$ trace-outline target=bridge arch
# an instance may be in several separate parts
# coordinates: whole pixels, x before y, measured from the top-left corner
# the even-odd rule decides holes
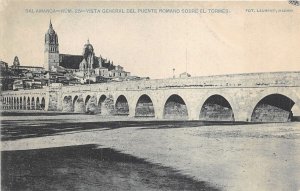
[[[74,102],[74,112],[81,113],[85,113],[86,109],[85,111],[85,101],[83,97],[82,96],[78,96],[76,99],[76,95],[73,102]]]
[[[17,98],[17,108],[15,109],[20,109],[20,101],[18,96]]]
[[[40,98],[38,96],[36,99],[36,110],[41,110],[40,102]]]
[[[199,119],[205,121],[234,121],[234,113],[231,105],[227,99],[221,95],[217,94],[216,94],[209,96],[205,101],[201,107],[200,113],[199,115]]]
[[[254,122],[284,122],[291,121],[293,116],[292,109],[295,103],[291,98],[279,93],[273,93],[275,94],[270,94],[262,98],[255,106],[252,112],[251,117],[251,121]]]
[[[87,113],[95,114],[100,112],[99,111],[97,104],[97,97],[95,95],[91,96],[92,95],[87,95],[85,99],[85,105],[86,109],[85,107]]]
[[[73,102],[73,107],[75,103],[79,97],[77,94],[75,97],[74,95],[74,98],[72,102]]]
[[[155,113],[154,106],[152,100],[147,94],[144,94],[140,96],[136,104],[135,111],[135,117],[155,117]]]
[[[31,97],[27,97],[27,110],[30,110],[31,109],[30,98]]]
[[[103,94],[99,97],[98,102],[98,110],[101,115],[109,115],[113,113],[114,109],[114,101],[112,97],[113,96],[108,96],[104,94]]]
[[[74,111],[74,107],[73,103],[72,96],[68,95],[70,96],[65,95],[67,96],[64,96],[62,106],[62,111],[65,112],[72,112]]]
[[[32,97],[31,102],[31,110],[35,110],[35,99],[36,98]]]
[[[21,111],[23,108],[23,102],[22,97],[19,97],[19,105]]]
[[[24,95],[23,100],[23,109],[26,110],[27,109],[26,106],[27,106],[26,97]]]
[[[14,97],[14,109],[17,109],[17,99],[18,98]]]
[[[115,107],[115,114],[118,115],[124,115],[128,116],[129,114],[129,105],[127,99],[124,95],[120,95],[116,100]]]
[[[107,98],[108,97],[104,94],[100,96],[98,100],[98,104],[99,112],[102,114],[103,111],[102,110],[103,105],[104,107],[104,103]]]
[[[164,105],[163,114],[163,118],[168,119],[188,119],[188,111],[187,106],[185,102],[182,97],[177,94],[172,94],[171,97],[170,95]]]
[[[9,109],[10,104],[9,99],[9,97],[7,97],[6,100],[6,109]]]
[[[85,99],[85,106],[91,97],[90,95],[87,95]]]
[[[10,99],[10,109],[14,109],[14,98],[12,96]]]
[[[105,104],[105,100],[107,99],[107,96],[103,94],[103,95],[100,96],[98,100],[98,103],[99,113],[102,115],[108,114],[106,108],[107,108]]]
[[[6,109],[10,109],[9,108],[10,103],[9,105],[9,99],[10,98],[6,97]]]
[[[46,104],[44,96],[43,98],[42,96],[41,103],[40,105],[42,110],[45,110]]]
[[[17,105],[16,102],[16,97],[13,97],[13,109],[17,109],[16,106]]]
[[[6,97],[6,109],[9,109],[10,104],[9,101],[9,97]]]
[[[2,101],[3,101],[2,104],[3,102],[2,108],[5,109],[6,109],[6,97],[4,97]]]
[[[12,97],[12,109],[15,109],[15,97]]]

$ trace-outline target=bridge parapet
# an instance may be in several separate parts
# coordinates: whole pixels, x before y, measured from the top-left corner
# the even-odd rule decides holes
[[[40,89],[32,89],[13,91],[7,91],[1,92],[1,109],[6,110],[48,110],[48,105],[49,89],[47,86],[46,88]]]
[[[53,84],[49,87],[42,89],[11,91],[1,92],[1,100],[2,108],[8,110],[37,110],[41,109],[46,110],[70,112],[96,112],[102,115],[126,115],[130,117],[140,116],[153,117],[157,119],[162,119],[166,117],[177,117],[185,114],[186,118],[195,120],[199,119],[214,120],[254,121],[275,119],[279,121],[290,120],[294,113],[299,117],[300,109],[300,72],[276,73],[243,74],[235,75],[209,76],[200,77],[148,80],[115,82],[97,84],[70,86],[63,86],[60,84]],[[296,109],[292,113],[291,109],[294,104]]]
[[[14,91],[4,91],[0,93],[1,97],[8,96],[14,96],[31,95],[46,95],[47,91],[48,93],[48,88],[44,88],[42,89],[29,89]]]
[[[277,72],[275,73],[265,73],[243,74],[222,75],[216,76],[206,76],[186,78],[174,78],[164,79],[144,80],[134,81],[112,82],[100,84],[81,85],[75,86],[63,86],[62,91],[66,93],[92,91],[128,91],[151,90],[161,89],[180,88],[199,88],[203,89],[218,88],[246,88],[275,87],[300,87],[300,72]]]

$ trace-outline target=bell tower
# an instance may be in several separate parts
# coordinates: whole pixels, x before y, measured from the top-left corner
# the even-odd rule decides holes
[[[52,24],[50,19],[50,21],[49,28],[45,35],[45,42],[44,47],[45,45],[44,54],[44,66],[45,70],[53,71],[58,65],[59,67],[59,51],[58,36],[54,30]]]

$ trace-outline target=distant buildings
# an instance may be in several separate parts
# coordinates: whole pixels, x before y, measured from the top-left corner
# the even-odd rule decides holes
[[[1,90],[10,90],[29,89],[34,89],[41,88],[48,85],[48,78],[45,76],[46,72],[43,67],[27,66],[22,66],[17,56],[15,56],[13,63],[10,67],[9,67],[7,63],[1,61],[1,80],[0,82]]]
[[[5,62],[0,60],[0,70],[1,72],[9,70],[8,69],[8,63]]]
[[[185,72],[180,74],[179,73],[179,78],[187,78],[192,76],[188,73],[186,72]]]
[[[45,35],[45,41],[44,58],[45,56],[44,68],[50,71],[56,72],[60,71],[63,72],[72,73],[76,79],[78,79],[81,83],[94,82],[103,82],[111,80],[115,78],[124,80],[126,77],[130,76],[130,72],[125,72],[122,66],[115,66],[112,61],[105,59],[100,55],[99,57],[95,56],[94,49],[92,45],[88,40],[84,46],[82,55],[59,54],[59,49],[58,36],[54,29],[50,20],[49,28]]]
[[[58,36],[54,29],[50,20],[49,28],[45,34],[44,45],[44,62],[43,67],[31,66],[25,66],[20,63],[19,59],[16,55],[10,68],[7,62],[0,61],[1,73],[1,82],[0,84],[1,90],[13,90],[39,88],[46,86],[52,83],[61,83],[64,85],[70,85],[92,83],[100,83],[112,81],[137,80],[144,79],[136,76],[131,76],[129,72],[125,71],[123,67],[119,65],[114,65],[113,61],[108,60],[100,55],[99,57],[95,56],[94,49],[92,45],[89,41],[84,45],[82,54],[80,55],[63,54],[59,53],[59,49]]]

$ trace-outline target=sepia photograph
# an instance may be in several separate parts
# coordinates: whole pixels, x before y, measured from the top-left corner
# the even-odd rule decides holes
[[[300,4],[298,0],[262,1],[133,1],[118,2],[114,1],[32,0],[0,0],[0,71],[1,185],[2,191],[51,191],[56,190],[133,191],[199,191],[300,191],[300,184]]]

